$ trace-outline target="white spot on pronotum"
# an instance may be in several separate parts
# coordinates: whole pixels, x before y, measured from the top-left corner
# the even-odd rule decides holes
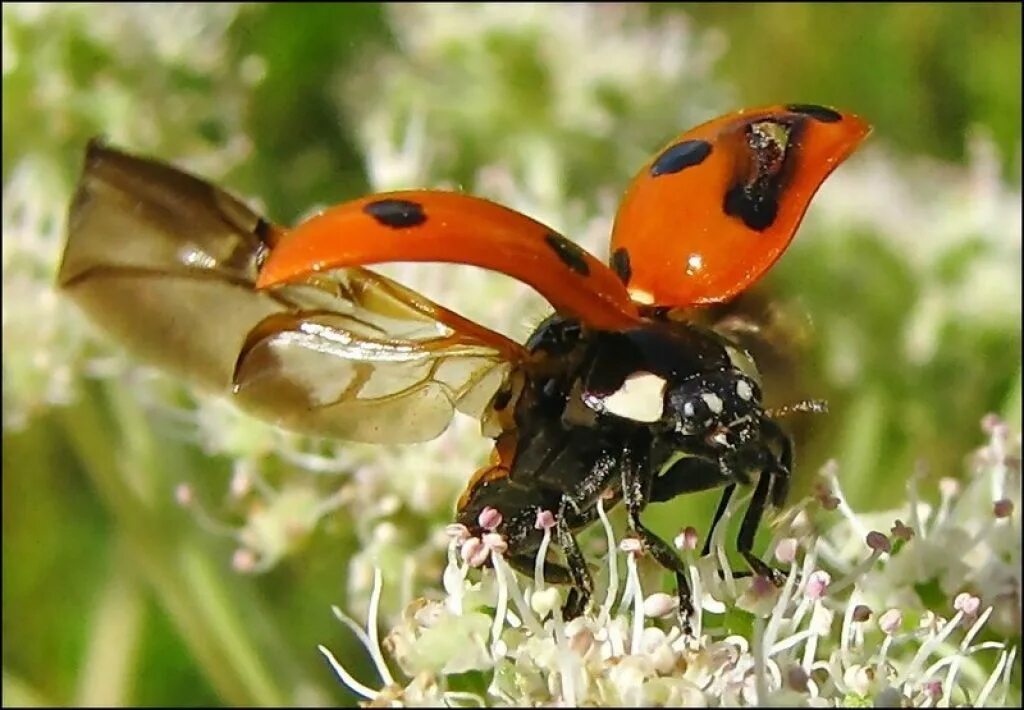
[[[633,288],[628,290],[631,299],[635,302],[645,305],[650,305],[654,303],[654,296],[650,293],[637,288]]]
[[[617,391],[601,400],[601,406],[606,412],[635,421],[648,423],[659,421],[663,415],[664,405],[664,393],[667,382],[662,378],[649,372],[637,372],[627,377],[623,384]]]
[[[718,431],[710,437],[711,441],[712,441],[718,445],[724,447],[728,444],[728,439],[727,434],[723,431]]]
[[[684,403],[683,410],[684,416],[689,417],[694,416],[695,412],[694,406],[692,402],[688,401]]]
[[[738,380],[736,387],[736,392],[739,398],[745,401],[749,401],[753,395],[753,391],[749,384],[743,380]]]
[[[703,393],[701,397],[712,413],[717,415],[721,413],[723,409],[723,403],[720,397],[713,393]]]

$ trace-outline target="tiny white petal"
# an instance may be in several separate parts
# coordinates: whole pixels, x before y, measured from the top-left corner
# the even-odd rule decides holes
[[[648,595],[644,601],[644,612],[646,616],[653,617],[663,617],[672,613],[678,607],[678,600],[675,596],[659,592]]]
[[[535,592],[530,599],[530,605],[532,609],[542,619],[548,616],[556,608],[561,604],[561,598],[558,589],[550,586],[542,590]]]
[[[791,537],[780,540],[775,549],[775,556],[779,561],[787,564],[791,563],[795,560],[798,549],[798,541],[794,538]]]

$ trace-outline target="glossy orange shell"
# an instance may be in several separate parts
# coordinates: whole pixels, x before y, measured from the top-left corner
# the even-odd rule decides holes
[[[814,194],[829,174],[853,152],[870,131],[868,124],[855,115],[813,105],[792,105],[743,110],[709,121],[680,135],[639,171],[626,192],[615,221],[611,245],[612,256],[629,264],[629,294],[640,303],[673,306],[697,305],[725,301],[751,286],[775,263],[791,241]],[[752,157],[747,135],[750,125],[766,120],[790,126],[792,130],[786,158],[785,179],[776,200],[777,212],[769,227],[754,230],[741,219],[727,214],[723,204],[730,189],[749,168]]]
[[[507,274],[537,289],[557,310],[600,328],[615,329],[635,325],[640,317],[620,279],[608,267],[573,242],[531,218],[487,200],[453,192],[414,190],[373,195],[332,207],[295,227],[273,250],[261,270],[257,284],[259,288],[300,280],[315,272],[351,266],[390,262],[445,262],[472,265]]]

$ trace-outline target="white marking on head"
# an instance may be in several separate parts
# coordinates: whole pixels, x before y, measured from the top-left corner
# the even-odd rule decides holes
[[[738,380],[736,387],[736,393],[743,401],[749,401],[753,395],[752,387],[751,389],[750,384],[743,380]]]
[[[683,410],[684,416],[689,417],[694,416],[695,412],[694,406],[691,401],[687,401],[684,403]]]
[[[721,413],[723,409],[723,403],[720,397],[713,393],[702,393],[701,397],[712,413],[717,415]]]
[[[710,437],[711,440],[720,446],[726,446],[728,442],[727,434],[723,431],[718,431]]]
[[[638,422],[655,422],[661,419],[664,409],[664,393],[667,383],[662,377],[643,371],[628,375],[620,389],[601,400],[601,405],[606,412]]]

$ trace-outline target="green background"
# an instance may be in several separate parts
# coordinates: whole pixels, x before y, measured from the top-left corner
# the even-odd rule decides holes
[[[70,703],[98,697],[120,704],[237,704],[352,703],[315,650],[317,642],[342,652],[351,668],[367,670],[346,631],[329,616],[330,604],[345,604],[345,562],[357,539],[341,520],[316,532],[307,549],[259,577],[236,576],[226,568],[231,545],[197,531],[190,517],[165,502],[172,472],[185,469],[223,481],[232,463],[151,429],[129,391],[88,382],[74,403],[37,410],[26,427],[5,429],[3,444],[3,658],[5,703]],[[112,48],[118,35],[92,36],[59,11],[33,24],[4,13],[4,40],[22,53],[16,69],[3,71],[4,188],[19,162],[34,155],[49,156],[62,184],[71,184],[86,138],[110,131],[117,117],[90,102],[98,76],[111,76],[145,94],[153,121],[179,121],[172,136],[149,151],[172,159],[180,144],[218,146],[240,127],[257,148],[221,180],[244,194],[260,196],[273,217],[287,223],[314,205],[359,195],[367,186],[353,117],[338,106],[336,77],[358,70],[372,53],[386,51],[393,41],[383,9],[376,4],[317,5],[244,6],[227,30],[230,64],[256,53],[266,61],[263,80],[232,95],[242,102],[241,126],[225,124],[213,98],[221,88],[206,75],[172,64],[120,65]],[[1019,4],[709,4],[657,6],[649,22],[684,12],[698,29],[717,28],[727,44],[712,73],[736,106],[799,100],[852,108],[875,124],[874,140],[897,161],[926,156],[965,165],[967,134],[983,128],[995,143],[1001,175],[1019,194],[1021,121],[1021,9]],[[828,324],[842,321],[863,362],[857,382],[839,384],[808,374],[800,388],[828,396],[833,413],[807,440],[806,461],[810,469],[831,455],[842,461],[852,499],[866,507],[898,500],[907,473],[923,458],[934,475],[958,475],[964,455],[981,442],[977,422],[988,411],[1001,412],[1020,427],[1020,322],[955,320],[943,326],[938,353],[924,364],[893,355],[893,343],[878,334],[896,332],[921,292],[917,272],[873,234],[843,240],[841,250],[824,253],[807,244],[780,265],[771,287],[806,304],[824,333],[807,354],[809,371],[843,345]],[[669,530],[683,513],[706,521],[713,496],[653,512],[656,529]],[[956,281],[962,263],[984,247],[968,241],[944,257],[941,277]],[[174,97],[205,97],[209,111],[165,115],[160,102]],[[109,473],[129,458],[143,507],[125,502],[124,483]],[[488,146],[470,143],[452,167],[452,180],[486,159]],[[58,76],[70,98],[58,114],[41,98]],[[18,347],[4,335],[5,413]],[[535,70],[539,65],[522,49],[509,52],[508,72]],[[526,91],[508,100],[544,103]],[[616,167],[600,183],[626,179]]]

